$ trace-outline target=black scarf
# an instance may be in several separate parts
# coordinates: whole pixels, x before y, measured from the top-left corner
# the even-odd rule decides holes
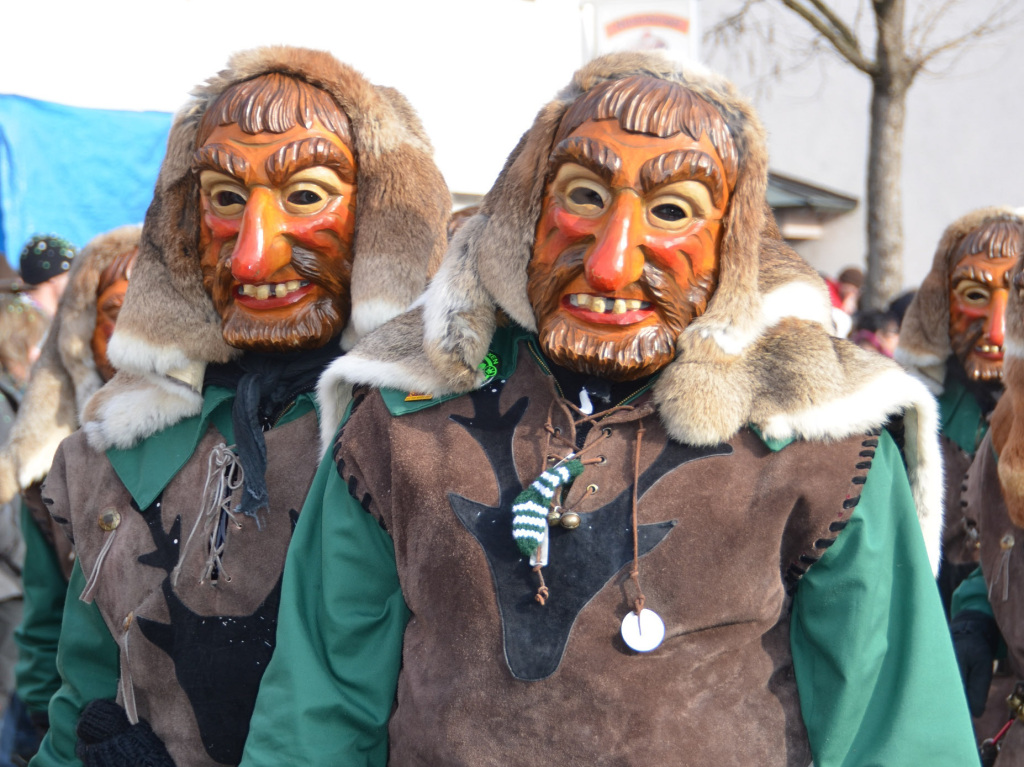
[[[1003,382],[1001,378],[994,381],[973,380],[968,377],[959,359],[953,354],[946,358],[946,380],[957,380],[966,388],[981,410],[983,415],[987,416],[994,408],[1003,389]]]
[[[268,507],[269,500],[265,477],[266,465],[266,445],[263,432],[270,428],[291,403],[302,393],[313,391],[323,370],[342,353],[336,337],[318,349],[279,353],[246,352],[242,357],[229,363],[208,365],[205,373],[204,388],[213,385],[236,390],[232,413],[236,449],[244,474],[243,496],[238,510],[256,519],[259,510]]]

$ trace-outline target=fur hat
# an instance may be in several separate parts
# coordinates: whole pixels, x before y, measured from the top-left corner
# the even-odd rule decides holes
[[[993,219],[1000,218],[1024,220],[1024,209],[999,206],[979,209],[960,217],[945,229],[934,254],[932,266],[915,295],[903,319],[895,359],[921,378],[935,395],[943,391],[946,359],[953,353],[949,337],[949,299],[951,274],[956,265],[958,247],[971,232]]]
[[[703,315],[692,322],[677,339],[677,358],[662,370],[652,389],[660,416],[672,438],[690,445],[712,445],[731,438],[747,424],[756,426],[767,438],[840,439],[882,426],[891,414],[905,413],[910,475],[930,557],[937,568],[942,514],[942,488],[935,402],[923,386],[890,360],[832,336],[829,294],[820,276],[784,243],[766,202],[767,160],[764,132],[751,107],[720,76],[684,71],[657,54],[621,53],[598,58],[577,72],[570,85],[541,111],[508,160],[478,215],[468,221],[453,238],[438,274],[412,310],[379,328],[325,372],[319,385],[324,445],[332,438],[352,382],[439,394],[470,391],[483,381],[479,366],[493,336],[498,308],[526,329],[537,330],[527,291],[527,270],[544,193],[548,158],[559,121],[571,103],[601,82],[642,74],[678,82],[716,107],[727,123],[739,154],[739,173],[724,222],[719,284]]]
[[[101,274],[117,257],[139,246],[142,227],[135,225],[122,227],[96,237],[76,257],[70,272],[70,278],[32,374],[7,443],[0,452],[0,503],[7,502],[20,490],[43,478],[48,471],[58,444],[78,428],[85,403],[104,384],[95,366],[90,344],[96,321],[97,289]]]
[[[223,341],[220,318],[202,284],[198,248],[200,219],[199,185],[191,164],[202,115],[230,85],[273,72],[295,77],[329,93],[349,118],[357,164],[357,193],[350,317],[342,337],[346,348],[375,327],[405,310],[423,289],[430,264],[436,265],[443,253],[452,199],[432,157],[432,148],[412,107],[396,90],[372,85],[358,72],[322,51],[276,46],[242,52],[232,56],[226,69],[195,90],[191,101],[175,116],[151,206],[146,215],[141,249],[129,292],[108,352],[119,373],[87,409],[84,426],[95,450],[127,446],[200,410],[202,374],[208,362],[223,362],[241,353]]]

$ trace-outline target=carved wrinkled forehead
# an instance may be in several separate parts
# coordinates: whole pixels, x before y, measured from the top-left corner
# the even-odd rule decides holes
[[[734,188],[738,171],[738,151],[728,126],[720,113],[714,106],[679,83],[649,76],[637,75],[621,79],[602,82],[572,103],[563,116],[553,143],[555,147],[586,121],[616,118],[623,130],[665,138],[682,133],[697,141],[706,134],[721,159],[730,189]]]
[[[352,149],[351,129],[348,117],[328,93],[300,79],[279,73],[270,73],[237,83],[227,88],[203,114],[198,131],[196,146],[202,146],[215,128],[236,123],[243,132],[254,135],[263,132],[281,134],[296,126],[302,126],[310,130],[317,120]]]
[[[984,253],[989,258],[1019,258],[1024,251],[1024,220],[1010,216],[1000,216],[988,220],[965,236],[951,254],[951,266],[955,266],[963,258],[971,255]]]

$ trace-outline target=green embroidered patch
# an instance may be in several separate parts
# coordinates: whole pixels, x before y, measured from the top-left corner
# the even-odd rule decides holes
[[[497,375],[499,370],[500,360],[497,354],[493,351],[489,351],[478,367],[484,372],[484,380],[482,386],[493,380]]]

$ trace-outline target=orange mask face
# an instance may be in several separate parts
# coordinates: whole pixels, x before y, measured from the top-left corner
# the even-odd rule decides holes
[[[984,253],[975,253],[964,257],[957,263],[951,278],[949,330],[951,347],[970,380],[1001,381],[1004,350],[1005,316],[1010,280],[1010,272],[1015,262],[1014,258],[990,258]]]
[[[287,351],[320,347],[342,330],[348,319],[350,308],[351,250],[355,223],[356,163],[352,150],[336,135],[315,120],[312,129],[297,125],[283,133],[246,134],[235,124],[217,127],[197,153],[195,166],[200,173],[202,215],[200,253],[204,284],[221,316],[224,339],[237,348],[260,351]]]
[[[613,380],[632,380],[658,371],[674,358],[676,338],[694,318],[702,313],[717,284],[722,223],[730,196],[722,160],[706,136],[697,141],[681,133],[665,138],[624,131],[615,118],[585,122],[555,149],[554,177],[547,187],[529,268],[529,295],[538,324],[542,349],[555,362],[573,370]]]
[[[122,306],[128,286],[128,280],[125,276],[114,281],[97,296],[96,317],[95,325],[91,340],[91,349],[97,370],[104,382],[110,380],[116,371],[110,363],[107,357],[107,350],[110,339],[114,331],[117,319]]]

